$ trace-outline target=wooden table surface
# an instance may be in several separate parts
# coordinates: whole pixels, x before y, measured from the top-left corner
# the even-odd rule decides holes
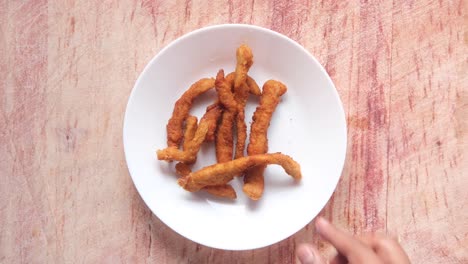
[[[336,192],[321,214],[340,227],[355,233],[377,231],[397,235],[414,263],[468,263],[468,144],[468,18],[466,1],[320,1],[204,1],[54,1],[42,0],[16,1],[0,0],[0,262],[5,263],[260,263],[295,263],[294,249],[302,241],[318,241],[311,224],[286,240],[266,248],[240,252],[216,250],[191,242],[172,231],[151,213],[138,194],[127,171],[122,144],[122,125],[126,103],[136,78],[150,59],[162,48],[181,35],[204,26],[225,23],[246,23],[266,27],[284,34],[297,41],[313,54],[325,67],[336,85],[344,105],[348,124],[348,146],[347,161]],[[329,245],[319,242],[324,253],[331,253]]]

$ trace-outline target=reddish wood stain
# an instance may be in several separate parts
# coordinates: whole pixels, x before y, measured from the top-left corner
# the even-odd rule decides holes
[[[0,263],[66,263],[75,262],[98,263],[295,263],[295,246],[304,241],[315,241],[326,255],[334,252],[317,237],[312,224],[285,240],[266,248],[241,252],[216,250],[191,242],[172,231],[150,212],[137,193],[127,172],[121,144],[122,119],[128,95],[137,76],[154,53],[182,34],[204,26],[223,23],[249,23],[273,29],[298,41],[324,65],[336,85],[347,114],[349,143],[346,164],[335,194],[321,213],[342,228],[352,232],[379,231],[397,235],[414,263],[468,263],[467,245],[468,193],[464,189],[467,185],[468,85],[466,56],[468,52],[467,7],[465,1],[288,1],[284,0],[264,1],[254,0],[210,2],[190,1],[25,1],[0,1],[0,168]]]

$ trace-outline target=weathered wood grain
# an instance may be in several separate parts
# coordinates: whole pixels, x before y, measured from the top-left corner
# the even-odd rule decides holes
[[[306,241],[318,241],[327,255],[333,251],[315,236],[310,224],[292,237],[266,248],[242,252],[216,250],[193,243],[173,232],[151,213],[137,193],[127,172],[122,147],[122,121],[128,96],[139,73],[154,54],[177,37],[203,26],[224,23],[249,23],[273,29],[295,39],[319,59],[334,80],[347,114],[349,143],[346,164],[336,192],[322,213],[336,224],[355,233],[378,231],[398,236],[414,263],[468,263],[468,191],[467,135],[468,131],[468,15],[464,1],[296,1],[163,1],[0,1],[0,263],[113,263],[117,262],[184,263],[295,263],[295,244]]]

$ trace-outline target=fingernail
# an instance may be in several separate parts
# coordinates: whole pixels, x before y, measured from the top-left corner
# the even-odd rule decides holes
[[[298,250],[297,255],[299,259],[302,264],[313,264],[315,259],[315,258],[314,254],[312,250],[309,246],[303,245],[305,246],[301,246]]]
[[[323,228],[328,224],[328,220],[327,222],[324,218],[321,217],[318,217],[315,222],[315,229],[317,233],[320,233]]]

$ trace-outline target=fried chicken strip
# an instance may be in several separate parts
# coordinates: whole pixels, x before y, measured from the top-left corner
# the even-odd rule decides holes
[[[232,160],[233,154],[233,124],[237,109],[237,104],[231,91],[231,87],[224,77],[224,71],[220,69],[216,77],[215,86],[216,90],[218,93],[218,98],[219,102],[223,105],[225,109],[222,115],[220,124],[219,124],[215,138],[216,148],[216,156],[218,162],[224,162]]]
[[[197,117],[191,115],[187,117],[186,121],[186,125],[184,134],[184,138],[183,149],[184,151],[190,148],[190,143],[193,139],[195,135],[196,131],[198,127],[198,122]],[[180,162],[175,165],[176,173],[181,176],[185,175],[191,172],[189,165]]]
[[[248,76],[247,77],[246,82],[249,88],[249,90],[250,94],[254,95],[259,96],[261,95],[261,91],[258,85],[254,79],[252,77]]]
[[[247,102],[249,91],[249,87],[247,83],[247,74],[249,70],[253,63],[253,55],[251,49],[246,45],[241,45],[236,52],[236,56],[237,62],[235,72],[233,89],[238,108],[236,116],[237,138],[237,142],[235,152],[235,157],[238,158],[244,156],[245,143],[247,136],[247,128],[245,122],[245,106]]]
[[[193,192],[197,191],[207,186],[212,186],[225,184],[232,180],[236,176],[253,167],[274,164],[281,165],[287,174],[291,175],[296,180],[300,180],[302,176],[301,174],[300,165],[289,156],[279,153],[274,153],[272,154],[263,154],[243,157],[227,162],[215,164],[201,169],[186,176],[179,179],[178,184],[188,191]]]
[[[280,98],[287,90],[285,85],[277,81],[269,80],[264,84],[262,96],[261,96],[259,105],[256,110],[253,116],[253,122],[251,126],[250,141],[247,150],[248,155],[254,155],[266,153],[268,150],[268,143],[267,132],[273,114],[280,100]],[[246,195],[253,200],[257,200],[262,196],[264,188],[264,180],[263,173],[265,169],[265,166],[257,166],[247,171],[244,177],[244,183],[243,190]]]
[[[215,196],[224,198],[235,199],[237,198],[236,192],[232,186],[228,184],[223,184],[225,185],[207,186],[201,189]],[[180,177],[184,177],[189,175],[191,172],[189,165],[182,163],[177,163],[175,167],[176,171],[176,172]]]
[[[173,113],[171,118],[170,118],[166,127],[167,133],[167,143],[168,147],[172,147],[179,148],[183,135],[183,124],[189,113],[191,107],[195,98],[204,93],[210,89],[214,87],[215,80],[212,78],[204,78],[191,85],[191,86],[177,101],[174,107]]]
[[[198,121],[197,117],[193,116],[189,115],[191,116],[188,116],[185,122],[186,125],[184,135],[183,150],[187,150],[189,148],[190,142],[191,141],[192,141],[195,135],[196,131],[198,127]]]
[[[157,151],[157,156],[159,160],[176,160],[184,163],[191,164],[196,161],[197,154],[202,144],[205,140],[207,136],[210,129],[214,129],[213,126],[215,127],[219,117],[221,114],[222,108],[218,105],[208,107],[206,112],[201,119],[197,129],[191,140],[190,139],[190,135],[188,135],[189,139],[184,141],[184,149],[180,150],[174,147],[169,147],[165,149]]]
[[[223,111],[222,106],[218,103],[220,102],[216,102],[211,105],[207,107],[205,115],[209,115],[209,117],[211,120],[205,140],[206,142],[210,142],[215,140],[215,135],[218,123],[222,115]]]
[[[187,149],[183,150],[180,150],[174,147],[169,147],[161,150],[157,150],[157,156],[158,160],[163,160],[170,161],[174,160],[189,164],[193,164],[196,160],[197,154],[201,146],[205,139],[206,135],[208,131],[209,124],[206,122],[200,122],[200,125],[198,127],[193,139],[188,142]]]
[[[178,176],[183,177],[184,177],[188,175],[192,172],[190,168],[190,165],[180,162],[175,165],[175,169]]]
[[[248,72],[253,63],[253,54],[251,50],[247,45],[243,44],[236,50],[236,56],[237,62],[235,71],[234,86],[236,88],[238,88],[242,86],[246,81]]]
[[[236,116],[236,117],[237,139],[235,153],[235,158],[239,158],[244,156],[245,143],[247,136],[247,127],[245,121],[245,110],[244,108],[240,108]]]
[[[256,96],[260,96],[261,94],[261,92],[260,88],[254,79],[248,75],[247,76],[246,82],[249,88],[249,93]],[[235,72],[232,72],[227,75],[226,76],[225,78],[228,83],[231,84],[231,88],[233,88],[234,82]]]

